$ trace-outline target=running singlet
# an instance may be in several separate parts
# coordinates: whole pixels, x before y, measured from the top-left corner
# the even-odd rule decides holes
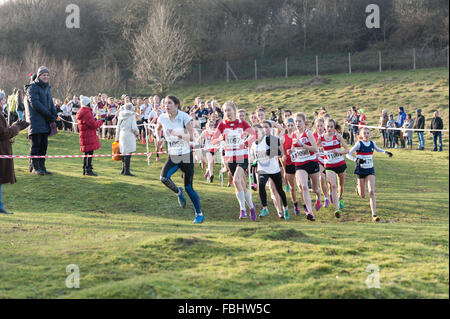
[[[317,160],[320,164],[324,165],[325,154],[324,151],[323,145],[319,146],[319,142],[318,141],[319,139],[319,134],[316,132],[315,131],[313,135],[315,139],[318,146]],[[320,136],[321,140],[322,138],[322,136]]]
[[[246,129],[247,130],[251,128],[249,124],[245,121],[241,121],[237,119],[237,120],[231,122],[226,120],[221,122],[218,126],[218,130],[220,131],[224,138],[225,146],[225,162],[234,162],[243,160],[248,158],[248,150],[245,144]]]
[[[316,153],[308,151],[305,148],[299,147],[299,144],[294,144],[293,146],[295,147],[292,152],[291,159],[293,163],[294,161],[295,166],[301,166],[307,164],[307,163],[317,161],[317,157]],[[306,129],[299,139],[296,134],[298,133],[294,133],[293,138],[296,139],[303,144],[308,146],[312,146],[308,138],[307,133],[310,132]]]
[[[286,152],[292,148],[292,137],[288,137],[290,136],[287,134],[285,134],[284,137],[284,145],[283,145],[285,152]],[[291,156],[287,155],[286,158],[285,165],[289,166],[294,164],[292,161],[292,160]]]
[[[326,141],[324,136],[322,136],[322,144],[325,154],[324,163],[324,167],[327,168],[339,167],[345,164],[345,160],[343,155],[341,154],[337,154],[332,151],[336,149],[339,150],[341,149],[341,145],[337,137],[336,133],[335,133],[330,141]]]
[[[191,150],[189,142],[181,139],[173,134],[185,134],[185,128],[187,124],[191,121],[191,117],[187,114],[179,110],[174,120],[172,121],[167,113],[163,114],[159,117],[159,123],[163,126],[163,130],[165,138],[167,142],[168,148],[168,154],[174,156],[180,156],[186,154],[190,154]]]
[[[360,145],[359,144],[359,148],[356,152],[356,158],[362,159],[365,161],[362,165],[361,163],[360,166],[363,170],[370,170],[374,168],[373,161],[373,154],[375,146],[373,141],[370,141],[369,145],[367,146],[361,141],[359,141]]]
[[[215,133],[208,130],[206,131],[205,132],[205,137],[204,135],[205,141],[204,149],[207,151],[211,152],[215,152],[216,150],[216,149],[212,143],[212,139]]]
[[[267,137],[264,137],[259,144],[253,143],[251,150],[258,162],[257,165],[257,172],[265,174],[276,174],[280,172],[280,169],[278,160],[278,156],[271,157],[266,153],[270,148],[266,141]]]

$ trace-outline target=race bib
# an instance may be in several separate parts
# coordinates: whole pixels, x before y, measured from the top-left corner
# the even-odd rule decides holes
[[[180,156],[184,154],[189,153],[189,144],[185,141],[176,137],[171,137],[171,138],[167,140],[168,147],[168,151],[169,155],[171,155]]]
[[[309,151],[303,148],[295,148],[291,155],[291,161],[294,162],[304,162],[308,160],[311,156]]]
[[[358,157],[362,159],[366,162],[365,163],[360,165],[362,169],[369,169],[373,168],[373,156],[371,155],[361,155]]]
[[[344,160],[343,155],[341,154],[337,154],[331,151],[328,151],[325,153],[326,157],[326,163],[330,164],[337,163],[338,163]]]
[[[236,132],[232,131],[227,134],[225,140],[226,148],[230,150],[233,150],[240,149],[244,142],[243,138],[242,140],[242,135],[238,132]]]

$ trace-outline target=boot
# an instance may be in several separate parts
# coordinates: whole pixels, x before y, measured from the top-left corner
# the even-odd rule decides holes
[[[41,175],[41,176],[45,175],[45,173],[41,168],[40,163],[40,159],[34,158],[32,160],[32,173],[36,175]]]
[[[131,156],[126,156],[125,159],[125,171],[124,175],[129,176],[136,176],[130,172],[130,168]]]
[[[405,148],[405,141],[403,138],[401,141],[401,148]]]
[[[88,164],[86,168],[86,176],[98,176],[97,174],[93,172],[92,159],[93,158],[89,158],[88,160]]]
[[[41,166],[41,170],[46,174],[44,175],[53,175],[53,173],[49,171],[48,172],[45,166],[45,157],[44,159],[40,159]]]
[[[122,169],[121,174],[124,175],[125,173],[125,157],[122,157]]]

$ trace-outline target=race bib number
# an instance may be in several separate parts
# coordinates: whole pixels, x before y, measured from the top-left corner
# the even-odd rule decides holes
[[[231,132],[226,135],[225,141],[227,149],[233,150],[240,149],[244,142],[240,133],[239,132],[233,133],[235,132]]]
[[[169,155],[174,155],[179,156],[185,154],[189,152],[189,145],[186,141],[176,138],[171,138],[171,139],[167,141],[168,147],[168,151]]]
[[[343,161],[344,159],[342,155],[343,154],[337,154],[331,151],[328,151],[325,153],[326,157],[326,162],[329,163],[337,163]]]
[[[303,148],[295,148],[291,155],[291,161],[294,162],[304,162],[308,160],[311,156],[309,151]]]
[[[365,163],[363,164],[361,164],[361,168],[365,169],[369,169],[373,168],[373,156],[371,155],[362,155],[359,157],[365,161]]]

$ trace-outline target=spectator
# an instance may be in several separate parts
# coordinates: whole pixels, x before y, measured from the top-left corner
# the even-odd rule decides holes
[[[69,103],[71,110],[71,120],[73,124],[73,130],[74,132],[78,132],[79,131],[76,124],[77,122],[76,116],[79,110],[80,110],[80,106],[79,101],[77,96],[74,96],[72,100]]]
[[[432,118],[430,129],[435,130],[443,130],[443,122],[441,118],[439,116],[439,112],[435,110],[433,120]],[[433,137],[433,141],[434,147],[433,151],[438,151],[437,147],[437,143],[439,140],[439,152],[443,151],[442,150],[442,132],[432,131]]]
[[[137,126],[135,114],[132,110],[132,104],[127,103],[122,111],[119,112],[118,121],[115,138],[118,143],[119,141],[120,151],[121,154],[130,154],[136,151],[136,137],[140,134]],[[131,155],[127,155],[122,157],[122,170],[121,174],[128,176],[136,176],[130,172]]]
[[[390,113],[388,123],[387,122],[388,139],[389,141],[388,148],[393,148],[396,146],[395,141],[395,130],[393,130],[391,129],[396,127],[395,126],[394,115]]]
[[[196,116],[200,124],[200,126],[202,130],[205,128],[207,120],[209,113],[207,109],[205,107],[205,103],[201,101],[199,109],[196,112]]]
[[[386,109],[383,109],[382,112],[379,122],[379,126],[385,128],[386,128],[387,124],[389,120],[388,114]],[[380,129],[381,132],[383,140],[383,147],[386,148],[388,144],[388,133],[386,129]]]
[[[23,115],[25,110],[24,101],[23,90],[18,90],[17,93],[18,100],[17,103],[17,111],[19,119],[20,120],[24,119],[23,118]]]
[[[16,122],[9,126],[5,118],[0,111],[0,155],[12,155],[12,146],[11,139],[17,135],[19,131],[25,129],[28,125],[28,123],[22,120]],[[2,200],[2,184],[12,184],[16,183],[16,179],[15,175],[13,159],[0,159],[0,213],[5,214],[13,214],[5,210]],[[2,91],[0,91],[0,106],[5,102],[5,93]]]
[[[422,109],[418,108],[416,112],[416,118],[414,126],[414,129],[420,130],[424,129],[425,125],[425,118],[422,114]],[[424,150],[424,143],[425,145],[424,136],[424,131],[417,131],[418,141],[419,139],[419,145],[418,150]]]
[[[406,118],[406,114],[403,106],[400,106],[398,110],[399,111],[398,118],[396,125],[397,128],[402,128],[405,120]],[[401,148],[405,148],[405,141],[403,137],[403,133],[402,131],[398,131],[401,144]]]
[[[57,113],[57,117],[56,124],[58,130],[62,130],[63,128],[63,123],[61,119],[62,114],[61,105],[61,101],[59,99],[55,99],[54,101],[55,107]]]
[[[352,107],[352,113],[349,119],[350,129],[350,133],[351,137],[350,144],[353,145],[356,139],[357,142],[358,141],[358,137],[359,131],[358,126],[359,122],[359,118],[358,111],[356,107]]]
[[[66,97],[65,101],[64,99],[64,103],[61,108],[62,113],[62,117],[64,124],[64,130],[67,131],[72,131],[71,118],[72,111],[71,106],[71,104],[69,104],[69,97]]]
[[[49,70],[45,66],[41,66],[38,71],[36,79],[25,87],[27,98],[25,105],[26,118],[28,123],[30,123],[28,133],[31,143],[30,155],[39,156],[45,156],[47,152],[48,142],[48,137],[51,131],[51,123],[55,122],[57,117],[56,109],[52,99],[49,82],[50,76]],[[39,175],[52,175],[45,167],[45,158],[32,159],[32,173]]]
[[[403,128],[405,128],[405,130],[403,130],[403,135],[406,139],[408,147],[408,149],[412,150],[412,145],[413,131],[411,130],[414,126],[414,121],[412,118],[411,114],[408,114],[405,121],[404,120]]]
[[[97,135],[97,129],[104,124],[101,120],[95,120],[92,110],[90,106],[91,101],[89,97],[84,96],[80,96],[81,105],[82,107],[76,116],[79,130],[80,149],[86,156],[93,155],[95,150],[99,149],[101,146],[99,139]],[[92,176],[99,176],[93,172],[92,157],[85,157],[83,160],[83,175]]]

